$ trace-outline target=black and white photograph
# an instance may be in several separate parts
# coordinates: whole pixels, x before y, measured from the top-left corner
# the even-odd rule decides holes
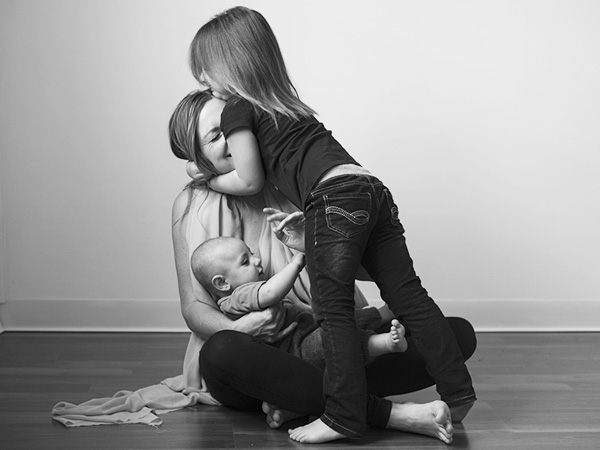
[[[600,446],[600,4],[595,0],[304,0],[0,0],[0,450],[238,449],[340,449],[591,450]]]

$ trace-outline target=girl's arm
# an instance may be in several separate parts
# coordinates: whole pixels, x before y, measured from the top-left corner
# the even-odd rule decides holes
[[[231,133],[227,139],[227,143],[228,149],[233,159],[236,170],[213,178],[208,183],[210,188],[216,191],[233,195],[250,195],[258,193],[262,190],[264,183],[264,172],[260,155],[258,144],[255,136],[249,128],[239,128]]]
[[[263,284],[259,290],[258,295],[259,308],[263,309],[276,304],[284,298],[291,290],[300,272],[305,267],[305,259],[303,253],[297,253],[292,259],[289,264]]]
[[[218,331],[228,329],[244,332],[267,341],[277,341],[293,330],[289,327],[281,331],[277,325],[284,321],[278,316],[284,312],[279,308],[270,308],[263,311],[249,313],[235,321],[230,320],[218,309],[212,298],[205,290],[197,298],[193,290],[190,267],[189,249],[185,235],[189,214],[183,215],[188,203],[189,190],[185,190],[177,198],[173,206],[172,216],[173,220],[172,231],[176,269],[181,305],[182,315],[191,331],[206,339]]]

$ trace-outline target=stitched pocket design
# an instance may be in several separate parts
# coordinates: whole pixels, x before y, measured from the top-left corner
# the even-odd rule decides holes
[[[354,236],[366,230],[370,219],[371,201],[371,197],[369,193],[349,195],[340,196],[334,195],[325,195],[324,198],[326,207],[325,212],[328,228],[347,238]],[[352,206],[352,211],[348,210],[348,206]]]

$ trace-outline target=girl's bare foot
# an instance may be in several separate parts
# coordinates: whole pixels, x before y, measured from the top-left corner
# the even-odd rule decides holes
[[[426,404],[404,403],[393,403],[387,427],[392,429],[435,437],[447,444],[451,444],[453,437],[453,427],[451,421],[450,411],[447,405],[443,401],[437,400]]]
[[[322,443],[344,438],[347,437],[342,434],[337,432],[325,424],[319,419],[318,419],[304,426],[288,430],[289,436],[292,440],[302,443]]]
[[[375,357],[384,354],[396,352],[403,352],[407,350],[408,344],[405,338],[405,329],[396,318],[391,321],[390,333],[375,334],[369,337],[368,344],[368,349],[370,357]]]
[[[280,427],[284,423],[288,421],[297,418],[304,416],[301,414],[281,409],[274,405],[272,405],[266,402],[262,402],[262,409],[266,416],[266,421],[269,427],[276,429]]]

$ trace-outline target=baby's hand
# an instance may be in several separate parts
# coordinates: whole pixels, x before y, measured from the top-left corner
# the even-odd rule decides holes
[[[189,160],[186,164],[186,173],[194,180],[200,183],[207,183],[212,177],[212,175],[203,173],[199,170],[195,162]]]
[[[304,223],[305,221],[303,213],[299,211],[289,214],[273,208],[264,208],[263,211],[267,216],[267,221],[275,225],[273,231],[277,238],[287,246],[291,248],[302,252],[305,250],[304,241]]]

